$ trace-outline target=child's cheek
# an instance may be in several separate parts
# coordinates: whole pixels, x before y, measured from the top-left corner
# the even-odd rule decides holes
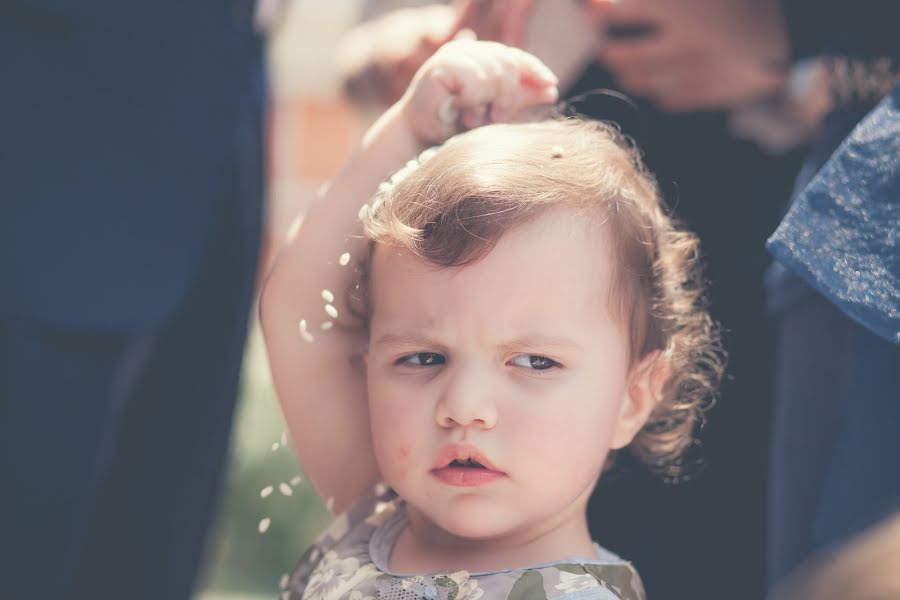
[[[385,466],[385,475],[389,483],[398,483],[403,481],[408,477],[410,470],[410,460],[411,450],[409,445],[402,442],[393,446],[388,450],[386,458],[389,464]]]
[[[378,433],[381,437],[381,450],[379,459],[387,464],[382,464],[384,477],[388,479],[388,483],[399,483],[407,479],[411,470],[413,442],[409,437],[409,423],[405,422],[403,411],[392,407],[387,407],[388,409],[379,416],[381,421]]]
[[[408,445],[403,445],[401,444],[398,449],[397,456],[397,477],[400,482],[407,478],[410,468],[410,463],[409,459],[411,451]]]
[[[376,413],[372,415],[374,426],[375,444],[378,449],[378,458],[381,465],[383,475],[389,484],[402,482],[410,476],[413,461],[415,444],[409,433],[418,429],[416,420],[419,415],[402,401],[397,401],[397,394],[384,394],[389,400],[377,403],[375,407]]]

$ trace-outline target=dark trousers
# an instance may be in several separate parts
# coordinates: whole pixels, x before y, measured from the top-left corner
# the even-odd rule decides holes
[[[836,308],[789,273],[779,269],[778,291],[786,300],[776,311],[776,381],[774,399],[768,509],[768,571],[770,584],[776,582],[811,554],[813,524],[827,475],[829,459],[835,446],[845,402],[855,326]]]
[[[0,569],[0,595],[12,598],[189,598],[203,553],[205,534],[215,507],[215,499],[226,453],[254,284],[257,238],[243,234],[235,205],[223,209],[208,256],[194,286],[176,314],[156,331],[131,334],[103,333],[16,323],[0,323]]]
[[[772,297],[783,304],[774,306],[777,336],[777,360],[768,511],[768,568],[770,585],[775,585],[818,551],[839,545],[865,528],[900,510],[900,348],[866,330],[797,278],[782,270],[773,284]]]

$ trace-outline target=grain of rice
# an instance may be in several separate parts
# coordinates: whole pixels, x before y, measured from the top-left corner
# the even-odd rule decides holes
[[[260,520],[258,526],[258,530],[260,533],[264,533],[268,530],[271,523],[271,519],[267,517]]]

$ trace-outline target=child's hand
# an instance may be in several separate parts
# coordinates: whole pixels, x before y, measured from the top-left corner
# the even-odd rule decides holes
[[[557,78],[540,60],[522,50],[493,42],[458,39],[445,44],[419,69],[398,106],[413,135],[423,144],[434,144],[442,142],[462,129],[471,129],[488,123],[512,121],[523,109],[540,104],[554,102],[558,97]]]

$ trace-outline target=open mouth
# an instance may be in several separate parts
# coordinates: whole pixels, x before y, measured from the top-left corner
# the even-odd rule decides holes
[[[473,487],[489,484],[507,477],[506,473],[495,467],[485,455],[474,445],[461,443],[447,445],[436,459],[431,473],[446,484],[457,487]]]
[[[456,459],[449,463],[449,467],[469,468],[482,469],[486,469],[486,467],[480,463],[472,459],[466,459],[462,460]]]

